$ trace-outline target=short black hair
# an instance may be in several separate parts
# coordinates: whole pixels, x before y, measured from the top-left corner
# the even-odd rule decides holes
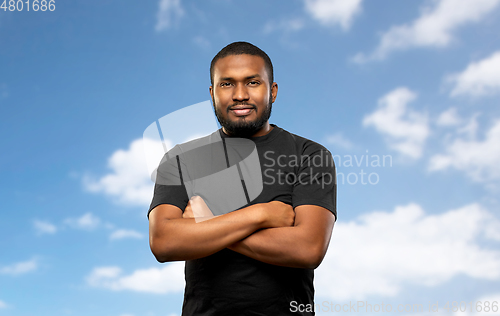
[[[215,63],[220,59],[232,55],[237,55],[246,54],[260,57],[264,60],[266,69],[267,70],[271,86],[274,81],[273,66],[271,60],[267,54],[262,50],[256,46],[252,44],[247,42],[240,41],[238,42],[234,42],[226,46],[218,52],[216,56],[212,59],[210,67],[210,74],[211,84],[213,87],[214,77],[214,69]]]

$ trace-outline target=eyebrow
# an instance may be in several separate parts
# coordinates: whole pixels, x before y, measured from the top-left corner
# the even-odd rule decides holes
[[[245,77],[245,80],[257,78],[258,78],[262,77],[258,74],[254,74],[256,75],[253,75]],[[231,77],[224,77],[219,79],[221,80],[219,81],[230,81],[235,79]]]

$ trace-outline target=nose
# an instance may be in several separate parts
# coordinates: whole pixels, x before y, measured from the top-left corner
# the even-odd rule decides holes
[[[242,84],[237,84],[234,90],[233,91],[233,97],[232,95],[233,101],[248,101],[249,97],[246,85]]]

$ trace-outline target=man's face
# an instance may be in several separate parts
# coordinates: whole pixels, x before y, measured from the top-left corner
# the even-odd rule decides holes
[[[210,93],[212,97],[216,115],[223,128],[224,132],[232,136],[246,137],[255,136],[261,136],[269,132],[269,125],[268,120],[271,113],[272,104],[275,100],[277,93],[277,83],[270,84],[269,79],[264,60],[261,57],[245,54],[240,55],[231,55],[220,59],[215,63],[213,75],[214,77],[213,84],[210,88]]]

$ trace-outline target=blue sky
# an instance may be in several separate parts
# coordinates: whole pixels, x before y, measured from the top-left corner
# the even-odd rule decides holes
[[[270,122],[323,144],[336,156],[338,179],[338,219],[327,256],[316,272],[316,303],[367,302],[371,304],[422,304],[424,311],[410,311],[406,314],[428,315],[429,302],[440,304],[440,315],[453,315],[453,311],[443,309],[445,302],[468,302],[468,310],[479,301],[500,302],[500,107],[500,0],[365,1],[358,0],[232,1],[93,1],[57,2],[55,12],[0,11],[0,315],[179,316],[183,288],[182,263],[158,264],[149,250],[146,212],[152,193],[141,142],[144,129],[157,119],[179,109],[209,99],[209,64],[213,56],[229,42],[244,40],[258,45],[271,56],[279,91]],[[385,164],[373,162],[386,156]],[[332,314],[324,308],[318,314]]]

